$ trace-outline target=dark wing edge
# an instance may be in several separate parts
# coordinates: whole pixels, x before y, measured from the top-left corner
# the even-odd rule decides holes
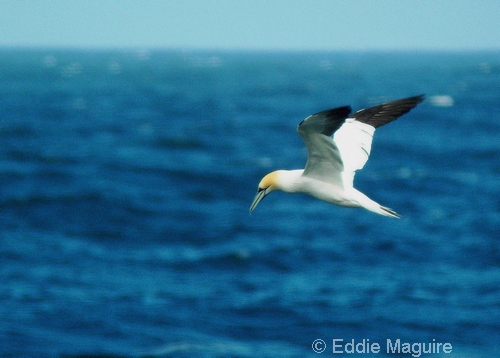
[[[395,120],[415,107],[425,99],[425,95],[420,95],[385,103],[372,107],[360,110],[354,113],[351,117],[360,122],[365,123],[374,127],[377,128],[390,122]]]
[[[328,136],[330,136],[337,130],[341,127],[345,120],[349,115],[351,111],[351,106],[344,106],[319,112],[310,116],[305,119],[298,125],[297,130],[299,134],[319,133]]]
[[[297,132],[301,137],[308,151],[308,158],[303,175],[309,176],[323,181],[327,178],[336,185],[341,185],[342,181],[341,174],[343,170],[343,163],[340,153],[331,136],[337,130],[344,124],[345,120],[349,115],[351,111],[351,107],[345,106],[319,112],[308,117],[299,124],[297,128]]]

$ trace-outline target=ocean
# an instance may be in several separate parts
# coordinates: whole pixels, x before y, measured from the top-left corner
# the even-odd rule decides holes
[[[307,357],[330,356],[361,357],[500,357],[500,52],[292,52],[252,51],[22,49],[2,48],[0,54],[0,357]],[[271,193],[250,216],[249,208],[261,177],[276,169],[303,169],[308,154],[295,128],[310,113],[350,104],[354,110],[423,93],[427,99],[409,113],[375,132],[370,161],[355,177],[355,187],[404,216],[397,220],[363,210],[337,207],[301,194]]]

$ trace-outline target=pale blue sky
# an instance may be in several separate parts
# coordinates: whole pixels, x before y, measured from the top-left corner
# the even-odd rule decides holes
[[[123,47],[144,48],[264,49],[293,50],[313,49],[324,50],[381,50],[404,49],[445,50],[500,49],[500,0],[268,0],[14,0],[0,0],[0,46],[77,47],[119,48]]]

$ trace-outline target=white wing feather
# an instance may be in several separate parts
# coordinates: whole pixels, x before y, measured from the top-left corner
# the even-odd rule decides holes
[[[371,149],[373,135],[376,129],[373,126],[357,121],[352,118],[347,118],[345,122],[334,134],[333,139],[340,153],[344,167],[344,171],[342,174],[343,183],[345,188],[352,188],[355,171],[363,168],[369,157]]]

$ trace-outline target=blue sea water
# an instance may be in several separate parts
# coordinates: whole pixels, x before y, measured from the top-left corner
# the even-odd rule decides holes
[[[0,49],[0,357],[306,357],[329,356],[376,357],[418,356],[418,344],[411,353],[386,351],[386,343],[450,343],[453,352],[425,353],[421,357],[500,357],[500,52],[344,52],[104,51],[48,49]],[[423,92],[428,99],[399,120],[376,131],[370,160],[355,179],[355,186],[375,200],[404,215],[400,220],[384,217],[363,210],[336,207],[306,196],[271,193],[250,216],[248,210],[261,177],[272,170],[303,168],[307,154],[295,128],[309,114],[341,105],[351,105],[354,110]],[[380,352],[346,352],[351,341],[380,344]],[[325,352],[314,353],[314,342]]]

